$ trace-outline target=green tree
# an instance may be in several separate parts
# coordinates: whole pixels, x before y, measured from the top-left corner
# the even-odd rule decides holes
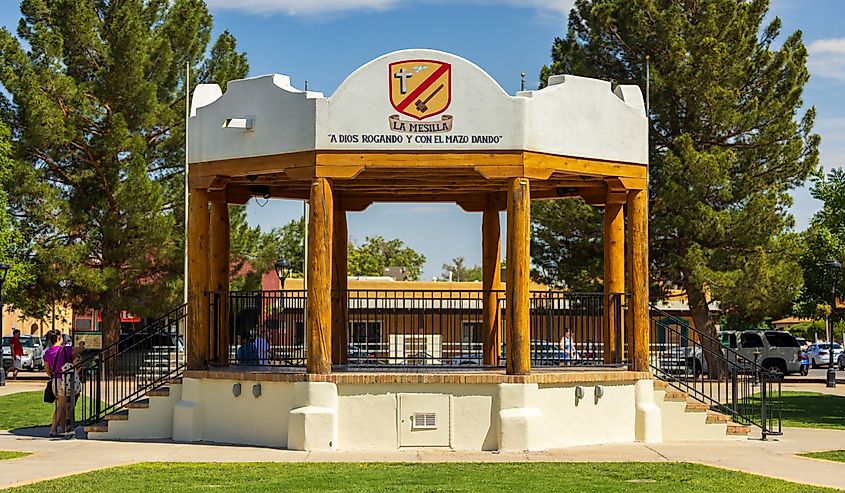
[[[304,247],[304,218],[296,219],[279,228],[275,228],[264,234],[259,226],[252,227],[247,223],[246,206],[230,205],[230,257],[231,261],[230,290],[243,291],[261,290],[261,279],[263,274],[273,269],[274,262],[280,258],[284,258],[290,262],[292,276],[303,275]]]
[[[674,0],[576,0],[565,37],[554,40],[551,66],[541,70],[542,78],[554,73],[568,73],[645,87],[646,56],[651,60],[650,153],[650,273],[661,285],[686,290],[696,328],[714,335],[715,327],[708,305],[708,294],[720,301],[722,310],[739,317],[754,318],[781,310],[790,292],[794,293],[801,282],[800,270],[794,267],[798,254],[795,238],[787,234],[794,222],[789,214],[790,190],[804,183],[817,166],[819,137],[811,132],[815,111],[812,107],[799,116],[803,88],[808,79],[807,54],[800,31],[787,36],[777,48],[781,22],[777,17],[763,27],[768,8],[768,0],[704,0],[679,2]]]
[[[8,197],[4,187],[13,177],[13,171],[16,167],[12,158],[12,152],[9,128],[0,120],[0,184],[4,185],[0,187],[0,262],[9,266],[4,283],[4,304],[16,305],[14,296],[20,293],[19,285],[25,285],[30,282],[34,274],[33,264],[26,256],[22,256],[25,244],[21,231],[13,227],[13,222],[8,211]]]
[[[543,268],[532,270],[532,276],[539,282],[556,286],[562,286],[575,291],[596,291],[601,289],[601,279],[603,275],[602,216],[599,210],[587,204],[582,199],[561,199],[552,201],[538,201],[532,204],[531,249],[532,264]]]
[[[800,262],[805,281],[795,308],[796,314],[806,317],[815,317],[818,305],[831,305],[831,291],[832,273],[825,268],[826,260],[833,259],[845,264],[845,189],[845,170],[833,169],[828,175],[817,180],[811,190],[812,196],[823,203],[822,208],[814,214],[809,228],[804,234],[805,251]],[[843,272],[838,272],[837,292],[843,292]]]
[[[185,71],[186,63],[205,78],[189,81],[226,83],[229,77],[246,75],[246,59],[234,52],[234,40],[227,32],[219,36],[210,61],[205,58],[212,21],[203,0],[23,0],[17,36],[0,29],[0,82],[13,99],[7,103],[19,166],[7,183],[15,225],[28,240],[28,256],[37,262],[39,279],[25,288],[28,293],[53,290],[80,308],[102,309],[106,345],[117,339],[120,309],[127,309],[143,316],[155,316],[177,303],[182,284],[183,216]]]
[[[398,239],[386,240],[382,236],[368,237],[359,247],[350,242],[348,252],[348,271],[351,276],[383,276],[386,267],[404,267],[408,273],[408,278],[412,280],[418,280],[426,257],[407,247]]]
[[[468,267],[464,264],[465,260],[464,257],[458,257],[453,259],[451,263],[443,264],[442,269],[442,276],[444,281],[451,279],[456,282],[464,282],[481,281],[483,277],[483,273],[482,266],[476,265],[477,266]]]

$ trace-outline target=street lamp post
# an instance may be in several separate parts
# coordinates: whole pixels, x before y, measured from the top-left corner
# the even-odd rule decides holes
[[[9,267],[6,263],[0,263],[0,336],[2,336],[3,308],[3,287]],[[0,362],[0,386],[5,386],[5,370]],[[3,358],[0,356],[0,360]]]
[[[830,346],[829,353],[829,364],[827,373],[826,386],[829,388],[835,388],[836,384],[836,374],[834,364],[833,318],[836,306],[836,283],[839,272],[842,268],[841,263],[834,259],[824,262],[829,273],[831,281],[831,311],[828,317],[828,342]]]
[[[290,273],[291,267],[290,263],[286,260],[280,257],[274,264],[275,271],[280,281],[281,290],[285,290],[285,283],[286,279]]]
[[[287,325],[284,319],[285,315],[285,283],[286,279],[290,273],[291,269],[290,263],[283,258],[279,258],[274,264],[275,271],[280,282],[281,292],[280,300],[281,304],[279,315],[280,319],[280,325],[279,329],[286,331]]]
[[[0,333],[2,332],[3,310],[3,288],[9,268],[9,265],[4,263],[0,263]]]

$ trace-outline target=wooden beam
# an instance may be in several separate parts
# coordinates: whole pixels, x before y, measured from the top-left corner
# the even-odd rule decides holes
[[[217,160],[204,162],[190,163],[191,173],[195,177],[214,176],[225,176],[234,177],[283,172],[289,168],[315,165],[316,151],[299,152],[241,158]]]
[[[509,181],[508,185],[507,276],[506,285],[507,321],[506,326],[509,333],[507,374],[522,375],[530,373],[529,271],[530,267],[529,245],[530,241],[530,190],[529,179],[517,178]]]
[[[347,364],[348,350],[348,340],[347,293],[348,288],[347,269],[347,257],[348,239],[347,218],[341,198],[335,197],[333,216],[332,271],[332,363],[342,365]]]
[[[188,244],[188,304],[187,311],[188,321],[186,334],[187,356],[187,368],[191,370],[198,370],[207,369],[210,355],[209,324],[209,311],[208,300],[205,294],[209,286],[209,221],[208,192],[203,189],[195,189],[189,191]]]
[[[629,191],[628,212],[628,240],[631,246],[629,253],[631,298],[629,308],[633,312],[632,317],[631,370],[649,372],[649,340],[650,336],[649,323],[649,290],[648,259],[648,204],[647,190]]]
[[[624,247],[625,225],[623,209],[623,204],[607,204],[604,210],[604,228],[603,232],[604,256],[604,280],[605,308],[603,345],[604,349],[604,362],[608,365],[622,360],[621,354],[617,354],[616,350],[617,346],[624,348],[624,332],[616,332],[623,327],[621,304],[616,304],[615,300],[625,292],[625,251]]]
[[[215,361],[220,364],[228,364],[229,348],[232,337],[229,326],[228,292],[229,288],[230,252],[230,226],[228,204],[221,201],[211,201],[209,242],[210,250],[210,291],[217,294],[212,294],[216,310],[212,311],[211,316],[215,318],[212,325],[217,330],[214,335]]]
[[[307,321],[308,335],[307,358],[307,372],[311,374],[331,374],[331,312],[332,308],[331,297],[331,281],[333,241],[333,202],[332,189],[328,180],[324,178],[315,178],[311,186],[308,232],[307,287]]]
[[[564,156],[525,151],[524,156],[524,166],[537,168],[544,167],[557,171],[562,171],[573,174],[602,177],[625,177],[645,179],[647,174],[647,166],[643,164],[626,163],[613,161]]]
[[[482,266],[483,274],[482,278],[483,300],[482,329],[483,363],[487,365],[498,366],[501,346],[500,316],[501,312],[499,304],[501,287],[500,270],[500,249],[501,251],[499,213],[497,208],[492,208],[484,211],[482,219]]]

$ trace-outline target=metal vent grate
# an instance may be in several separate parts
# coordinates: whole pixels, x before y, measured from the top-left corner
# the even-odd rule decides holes
[[[437,427],[436,413],[430,412],[432,413],[415,413],[412,415],[413,421],[413,429],[436,429]]]

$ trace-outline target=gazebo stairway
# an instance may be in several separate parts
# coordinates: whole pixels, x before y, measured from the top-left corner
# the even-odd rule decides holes
[[[667,411],[673,408],[684,408],[687,413],[706,413],[706,423],[727,422],[727,433],[733,435],[747,435],[753,427],[760,428],[762,437],[781,434],[781,382],[783,375],[771,373],[756,362],[748,359],[732,349],[723,347],[718,340],[691,327],[687,322],[652,307],[650,319],[651,333],[650,366],[655,379],[656,401],[667,417],[678,415]],[[668,427],[682,432],[684,426],[674,426],[664,418],[664,431]]]
[[[107,347],[97,354],[83,360],[77,366],[82,377],[82,391],[77,400],[77,421],[83,425],[86,431],[96,433],[105,431],[108,421],[128,421],[129,410],[158,409],[158,400],[165,398],[169,402],[162,407],[169,408],[172,415],[173,406],[181,397],[181,376],[185,366],[185,355],[181,336],[184,332],[188,306],[183,305],[129,336]]]

